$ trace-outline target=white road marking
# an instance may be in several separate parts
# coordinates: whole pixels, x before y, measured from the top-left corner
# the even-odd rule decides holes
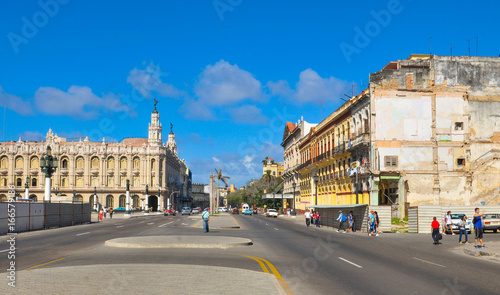
[[[437,266],[445,268],[447,266],[445,266],[438,264],[428,261],[414,257],[412,257],[413,259],[426,263]]]
[[[173,221],[166,223],[159,226],[157,227],[163,227],[169,224],[173,223]]]
[[[267,222],[265,225],[268,226]]]
[[[141,224],[146,222],[144,221],[142,221],[138,223],[140,223]]]
[[[155,223],[156,222],[150,222],[152,223],[147,223],[147,225],[151,225]]]
[[[7,249],[5,250],[1,250],[0,253],[5,252],[10,250],[11,249]]]
[[[76,234],[76,236],[87,235],[85,234],[90,234],[90,232],[83,232],[85,233]]]
[[[123,225],[119,225],[121,226],[117,226],[116,228],[120,228],[125,226]]]
[[[189,225],[187,223],[183,223],[180,225]]]
[[[278,228],[273,228],[276,230],[278,230]]]
[[[363,267],[359,265],[348,260],[341,257],[338,257],[339,259],[348,263],[359,268],[363,268]]]

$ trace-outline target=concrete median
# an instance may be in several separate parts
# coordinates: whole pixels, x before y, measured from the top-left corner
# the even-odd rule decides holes
[[[118,238],[106,241],[104,246],[126,248],[206,248],[216,248],[223,249],[235,247],[248,246],[253,244],[252,240],[243,238],[219,236],[144,236],[142,237],[134,237]]]

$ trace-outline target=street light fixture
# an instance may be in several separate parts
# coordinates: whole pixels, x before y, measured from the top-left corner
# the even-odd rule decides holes
[[[161,209],[161,187],[159,187],[158,190],[158,199],[157,214],[162,214]]]
[[[29,177],[26,177],[25,188],[25,199],[28,200],[29,200]]]
[[[46,156],[42,156],[40,160],[40,164],[41,172],[46,174],[45,175],[46,180],[45,183],[45,194],[44,201],[49,202],[50,202],[51,198],[51,178],[53,174],[56,170],[58,166],[58,162],[57,157],[53,156],[52,157],[51,147],[47,145],[47,149]]]
[[[317,189],[319,177],[317,174],[317,172],[313,177],[313,179],[315,183],[315,205],[317,205],[318,204],[317,199],[318,193],[318,189]]]

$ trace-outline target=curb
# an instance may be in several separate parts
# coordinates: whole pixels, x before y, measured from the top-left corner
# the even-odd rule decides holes
[[[480,250],[477,250],[465,248],[464,247],[463,252],[466,254],[470,256],[477,257],[483,257],[488,259],[493,260],[500,262],[500,254],[496,253],[488,252]]]
[[[193,243],[185,242],[187,243],[157,242],[126,242],[127,238],[116,238],[118,239],[107,240],[104,244],[105,246],[121,248],[186,248],[209,249],[224,249],[236,247],[249,246],[253,245],[252,240],[248,239],[240,238],[241,242],[218,243]]]

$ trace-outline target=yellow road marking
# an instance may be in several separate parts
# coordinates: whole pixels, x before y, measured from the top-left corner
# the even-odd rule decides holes
[[[38,265],[25,269],[26,270],[30,270],[40,267],[53,263],[59,261],[63,260],[65,258],[61,258],[51,261],[49,261],[49,262]]]
[[[234,216],[232,215],[230,215],[235,221],[238,225],[241,229],[241,226]]]
[[[291,289],[286,283],[280,274],[274,266],[274,265],[267,260],[259,257],[255,257],[243,255],[244,256],[253,260],[257,261],[265,273],[269,273],[269,272],[264,263],[264,261],[277,279],[281,286],[288,295],[293,295],[293,291]]]
[[[258,260],[260,259],[255,257],[244,255],[242,255],[248,258],[252,259],[258,262],[262,269],[265,273],[270,273],[268,269],[266,267],[264,263],[260,260]]]

